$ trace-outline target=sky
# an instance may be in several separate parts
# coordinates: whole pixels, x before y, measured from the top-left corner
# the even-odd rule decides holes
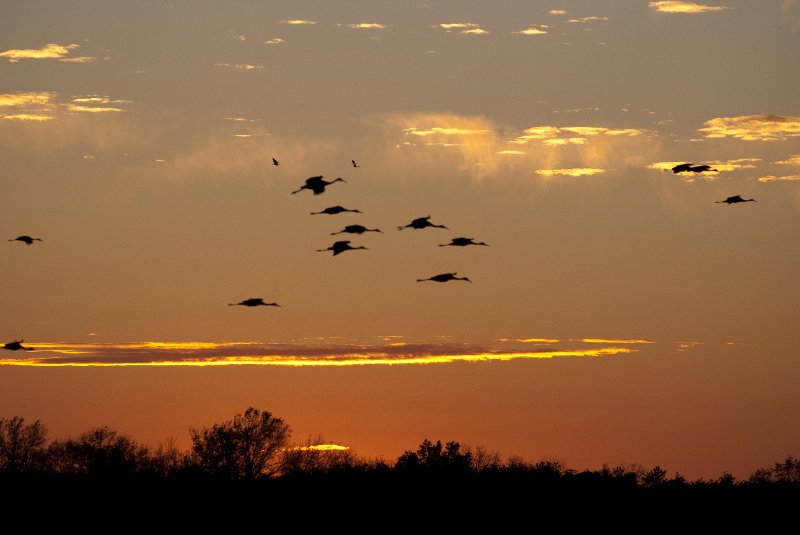
[[[469,1],[32,1],[0,4],[0,148],[1,242],[0,343],[20,342],[25,349],[0,351],[0,416],[43,421],[54,440],[106,425],[151,445],[170,437],[188,449],[190,427],[213,426],[253,406],[285,419],[296,442],[320,436],[366,457],[393,460],[428,437],[529,460],[556,459],[576,470],[635,463],[691,478],[716,478],[727,472],[741,479],[799,452],[800,203],[800,1]],[[332,182],[319,195],[301,187],[314,175]],[[358,248],[335,255],[328,248],[341,239]],[[681,163],[710,166],[710,171],[672,172]],[[280,306],[236,306],[254,297]],[[470,280],[424,281],[445,272]],[[448,246],[458,236],[487,245]],[[355,223],[381,232],[342,233]],[[424,216],[438,227],[407,227]],[[317,213],[335,205],[359,212]],[[735,194],[753,202],[722,203]],[[29,245],[14,238],[25,235],[41,239]]]

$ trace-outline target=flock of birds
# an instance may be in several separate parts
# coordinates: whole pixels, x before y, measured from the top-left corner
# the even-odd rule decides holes
[[[311,191],[315,196],[323,194],[327,187],[338,182],[347,182],[341,177],[331,180],[325,180],[323,175],[309,177],[302,186],[290,193],[295,194],[305,190]],[[416,218],[406,225],[397,226],[397,230],[411,229],[440,228],[449,230],[447,226],[431,222],[431,215]],[[690,162],[676,165],[669,170],[676,174],[686,172],[700,173],[717,170],[706,164],[696,164]],[[338,240],[326,248],[317,250],[317,252],[331,251],[334,256],[350,250],[368,249],[367,247],[351,245],[351,240]],[[468,277],[459,277],[456,272],[439,273],[427,278],[418,278],[417,282],[431,281],[435,282],[464,281],[473,283]],[[384,233],[379,229],[366,227],[359,224],[351,224],[338,231],[330,235],[347,234],[361,235],[367,232]],[[263,306],[281,307],[277,302],[267,302],[262,298],[248,298],[235,303],[229,303],[228,306],[236,306],[255,307]],[[472,245],[479,246],[489,246],[484,242],[476,242],[473,238],[457,237],[451,239],[450,243],[439,244],[440,247],[447,246],[463,247]],[[340,205],[334,205],[317,212],[310,212],[311,215],[334,215],[348,212],[355,213],[363,213],[359,210],[346,208]],[[747,202],[756,202],[753,198],[747,199],[735,194],[715,203],[733,204]],[[2,348],[8,350],[32,350],[35,348],[22,346],[23,340],[15,340],[4,344]],[[20,235],[7,241],[17,241],[30,245],[44,239],[27,235]],[[355,160],[350,161],[354,168],[361,167]],[[279,166],[280,162],[272,157],[272,165]]]

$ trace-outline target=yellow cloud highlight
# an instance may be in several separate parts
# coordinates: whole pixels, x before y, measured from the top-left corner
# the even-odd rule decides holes
[[[21,59],[59,59],[69,54],[71,50],[80,46],[76,44],[63,45],[55,44],[48,44],[40,49],[12,49],[0,52],[0,57],[7,57],[11,62],[15,62]]]
[[[709,6],[690,2],[675,0],[664,0],[660,1],[651,1],[648,6],[658,12],[667,13],[680,13],[687,14],[722,11],[728,9],[727,6]]]
[[[349,447],[336,444],[317,444],[319,445],[303,446],[297,446],[288,450],[290,451],[345,451],[350,449]]]
[[[553,9],[555,10],[550,10],[548,13],[552,15],[565,15],[567,14],[567,10],[561,9]]]
[[[557,176],[557,175],[574,177],[585,176],[589,176],[605,172],[605,169],[589,168],[565,168],[563,169],[544,169],[536,170],[536,173],[545,176]]]
[[[596,21],[608,21],[608,17],[589,16],[575,19],[568,20],[568,22],[573,24],[580,23],[584,23]]]
[[[38,122],[49,121],[55,119],[55,117],[50,115],[30,114],[23,114],[15,114],[3,115],[2,118],[7,120],[30,121]]]
[[[384,24],[376,23],[358,23],[354,24],[349,24],[348,26],[353,29],[383,29],[386,27]]]
[[[479,28],[476,28],[472,29],[464,30],[458,33],[464,34],[473,35],[488,35],[490,32],[486,30]]]
[[[705,122],[705,127],[698,130],[704,132],[706,138],[725,138],[729,137],[747,141],[777,141],[800,136],[800,117],[794,116],[785,116],[773,114],[763,114],[732,117],[715,118]]]
[[[587,137],[606,136],[625,136],[632,137],[646,134],[647,131],[640,129],[614,129],[602,127],[586,126],[581,126],[559,127],[546,125],[548,126],[535,126],[525,129],[522,135],[518,136],[510,142],[520,144],[524,144],[531,140],[540,140],[545,144],[551,146],[558,146],[572,144],[582,144],[586,143]],[[578,134],[578,136],[572,136],[569,134]]]
[[[539,343],[552,344],[557,343],[561,340],[558,339],[546,338],[529,338],[525,339],[514,339],[513,341],[524,343]],[[508,339],[502,339],[502,341],[506,341]]]
[[[442,23],[433,27],[438,27],[444,29],[448,31],[455,29],[463,29],[478,28],[480,24],[472,23]]]
[[[274,38],[264,41],[264,44],[268,45],[272,45],[281,44],[285,42],[283,38]]]
[[[534,27],[530,27],[523,30],[511,32],[514,34],[529,35],[544,35],[548,33],[546,30],[539,28]]]
[[[54,100],[57,94],[49,92],[29,92],[27,93],[20,93],[0,94],[0,107],[20,107],[33,105],[42,106],[50,105]]]
[[[80,57],[66,58],[60,58],[57,60],[61,62],[74,63],[89,63],[94,61],[98,58],[85,56]]]
[[[502,150],[497,152],[497,154],[504,155],[522,155],[527,154],[523,151],[513,150]]]
[[[786,159],[787,160],[777,161],[776,163],[784,165],[795,165],[800,166],[800,154],[796,155],[793,155]]]
[[[280,23],[292,25],[314,25],[318,23],[315,21],[299,19],[292,19],[290,20],[284,20],[280,21]]]
[[[379,365],[383,366],[404,365],[441,364],[461,362],[489,362],[525,359],[548,359],[564,357],[596,357],[629,354],[637,350],[621,347],[563,349],[534,352],[494,350],[473,346],[470,351],[453,351],[454,346],[421,344],[398,347],[387,346],[365,347],[345,346],[333,347],[309,347],[256,343],[168,343],[148,342],[129,344],[91,344],[31,343],[32,350],[13,357],[0,358],[0,365],[43,367],[119,367],[142,366],[191,366],[195,367],[248,365],[294,367],[341,367]]]
[[[247,71],[264,69],[264,65],[239,64],[229,64],[226,63],[222,64],[214,64],[215,67],[231,68],[233,69]]]
[[[615,344],[652,344],[656,342],[653,342],[648,340],[636,339],[612,339],[590,338],[584,338],[580,340],[585,343],[592,343]]]
[[[796,181],[800,180],[800,175],[779,176],[769,175],[771,176],[766,176],[758,178],[758,181],[764,183],[770,182],[791,181]]]

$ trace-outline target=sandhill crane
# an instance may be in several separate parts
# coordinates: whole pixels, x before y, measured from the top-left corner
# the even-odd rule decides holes
[[[333,251],[333,257],[345,251],[359,249],[367,249],[367,247],[361,246],[355,247],[350,245],[351,242],[348,240],[344,240],[340,241],[337,241],[327,248],[318,250],[316,252]]]
[[[439,246],[460,246],[477,245],[488,246],[488,244],[483,242],[475,242],[474,238],[458,237],[452,239],[450,243],[444,244],[439,244]]]
[[[331,233],[331,235],[334,235],[343,233],[362,234],[366,232],[377,232],[382,233],[381,229],[370,229],[362,225],[358,224],[352,224],[344,227],[344,229],[338,232]]]
[[[359,167],[359,165],[355,160],[351,160],[353,168],[354,167]]]
[[[330,181],[323,180],[323,176],[314,176],[306,179],[305,184],[297,190],[290,192],[293,194],[300,192],[304,189],[308,189],[312,191],[314,195],[318,195],[324,192],[326,187],[338,181],[347,182],[342,178],[340,177]]]
[[[34,238],[30,236],[26,235],[22,235],[15,238],[7,240],[10,241],[20,241],[26,243],[27,245],[31,245],[34,241],[44,241],[40,238]]]
[[[671,168],[672,172],[676,174],[688,171],[696,173],[708,172],[709,171],[718,172],[718,170],[713,168],[709,165],[705,164],[695,165],[692,163],[684,163],[675,166]]]
[[[344,212],[348,212],[363,213],[357,209],[348,209],[343,207],[339,205],[328,207],[321,211],[317,212],[310,212],[311,215],[322,214],[326,214],[333,215],[338,214]]]
[[[229,303],[228,306],[236,306],[238,305],[250,307],[263,306],[272,306],[279,307],[282,306],[274,302],[270,303],[265,302],[262,298],[249,298],[244,300],[237,303]]]
[[[744,199],[739,195],[735,195],[737,196],[732,196],[728,197],[724,200],[720,201],[715,201],[715,203],[725,203],[729,205],[731,204],[745,202],[758,202],[754,199]]]
[[[273,157],[272,160],[272,162],[274,166],[278,166],[279,165],[279,161],[277,160]]]
[[[417,279],[417,282],[427,281],[444,282],[455,280],[461,280],[466,281],[471,283],[472,282],[469,278],[465,277],[457,277],[455,273],[442,273],[444,274],[439,274],[426,279]]]
[[[429,221],[431,217],[429,214],[429,216],[416,218],[406,225],[396,227],[400,230],[407,228],[422,229],[428,227],[433,227],[447,229],[449,228],[447,226],[434,224]]]
[[[3,349],[12,350],[12,351],[21,350],[35,350],[31,347],[25,347],[21,345],[24,340],[15,340],[15,341],[7,343],[3,345]]]

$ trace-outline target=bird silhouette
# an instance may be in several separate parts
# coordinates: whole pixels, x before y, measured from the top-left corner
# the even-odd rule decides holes
[[[458,237],[452,239],[450,243],[444,244],[439,244],[439,246],[460,246],[477,245],[488,246],[488,244],[483,242],[475,242],[474,238]]]
[[[304,189],[308,189],[312,191],[314,195],[318,195],[324,192],[326,187],[338,181],[347,182],[340,177],[330,181],[324,180],[323,176],[314,176],[306,179],[305,184],[297,190],[290,192],[293,194],[300,192]]]
[[[466,281],[471,283],[472,282],[469,278],[465,277],[457,277],[455,273],[442,273],[444,274],[439,274],[426,279],[417,279],[417,282],[427,281],[444,282],[455,280],[461,280]]]
[[[20,241],[26,243],[27,245],[31,245],[34,241],[44,241],[40,238],[34,238],[30,236],[26,235],[22,235],[15,238],[7,240],[10,241]]]
[[[449,228],[447,226],[434,224],[429,221],[431,217],[429,214],[429,216],[416,218],[406,225],[396,227],[400,230],[407,228],[422,229],[428,227],[433,227],[447,229]]]
[[[738,195],[728,197],[724,200],[720,201],[715,201],[715,203],[725,203],[729,205],[734,203],[751,202],[758,202],[754,199],[745,199]]]
[[[278,166],[279,165],[279,161],[277,160],[273,157],[272,160],[272,162],[274,166]]]
[[[359,167],[359,165],[355,160],[351,160],[353,168],[354,167]]]
[[[282,306],[274,302],[270,303],[266,303],[262,298],[249,298],[244,300],[237,303],[229,303],[228,306],[236,306],[238,305],[250,307],[263,306],[274,306],[278,307]]]
[[[348,240],[334,242],[329,248],[317,250],[317,252],[333,251],[333,257],[345,251],[359,249],[367,249],[367,247],[361,246],[354,247],[349,244],[352,243]]]
[[[377,232],[382,233],[381,229],[370,229],[362,225],[358,224],[352,224],[344,227],[344,229],[338,232],[331,233],[331,235],[334,235],[343,233],[362,234],[366,232]]]
[[[310,212],[311,215],[322,214],[326,214],[333,215],[338,214],[344,212],[348,212],[363,213],[357,209],[348,209],[343,207],[339,205],[328,207],[321,211],[317,212]]]
[[[3,345],[3,349],[5,349],[14,351],[19,350],[35,350],[31,347],[25,347],[21,345],[24,340],[15,341],[7,343]]]
[[[671,168],[672,172],[676,174],[688,171],[696,173],[700,173],[709,171],[718,172],[718,169],[713,169],[710,165],[704,164],[699,165],[695,165],[692,163],[684,163],[675,166]]]

